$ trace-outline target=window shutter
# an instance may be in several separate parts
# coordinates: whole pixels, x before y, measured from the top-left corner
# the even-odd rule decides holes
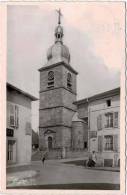
[[[7,105],[6,109],[7,121],[7,127],[10,127],[10,106],[8,102]]]
[[[10,104],[10,126],[14,127],[15,125],[15,108],[13,104]]]
[[[102,115],[99,115],[97,118],[97,126],[98,130],[101,130],[102,128]]]
[[[25,128],[26,132],[26,135],[31,135],[32,130],[31,127],[31,123],[30,122],[26,122],[26,130]]]
[[[102,136],[98,136],[98,152],[102,152],[103,150],[103,137]]]
[[[19,126],[19,108],[16,104],[15,107],[15,125],[17,129]]]
[[[118,152],[118,135],[113,135],[113,150],[116,152]]]
[[[114,127],[118,127],[118,112],[114,112],[114,119],[113,117],[114,121],[113,119],[113,125]]]
[[[100,115],[100,129],[102,129],[102,115]]]

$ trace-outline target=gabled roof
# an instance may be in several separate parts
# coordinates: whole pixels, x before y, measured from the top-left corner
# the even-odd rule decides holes
[[[101,99],[106,98],[110,98],[111,96],[120,95],[120,87],[114,89],[101,93],[100,93],[90,97],[76,101],[73,103],[76,105],[85,104],[83,103],[87,104],[86,103]]]
[[[39,99],[35,97],[26,92],[25,92],[22,90],[9,83],[7,83],[6,87],[7,85],[7,89],[9,89],[14,90],[23,95],[27,97],[32,101],[35,101]]]

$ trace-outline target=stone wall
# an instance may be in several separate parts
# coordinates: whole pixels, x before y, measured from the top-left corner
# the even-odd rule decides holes
[[[53,147],[54,149],[58,149],[66,146],[67,147],[71,147],[71,128],[63,126],[55,126],[53,127],[40,128],[39,131],[39,145],[40,149],[44,150],[48,148],[47,138],[48,136],[52,136],[53,138]],[[49,130],[56,132],[55,133],[51,133],[47,135],[45,135],[45,133],[48,129]]]
[[[76,74],[72,72],[61,63],[59,66],[52,67],[49,69],[43,69],[40,73],[40,97],[39,118],[39,125],[40,129],[39,138],[40,147],[44,148],[48,146],[47,141],[48,137],[46,136],[51,136],[53,140],[53,148],[57,148],[66,146],[67,147],[71,147],[71,132],[72,118],[76,110],[76,106],[72,103],[77,100],[76,99]],[[48,72],[53,70],[54,74],[54,83],[53,87],[49,88],[48,85]],[[68,89],[67,82],[67,74],[71,72],[72,78],[72,87]],[[44,133],[49,129],[51,130],[49,135],[44,135]],[[52,136],[52,131],[56,132]]]
[[[76,110],[76,106],[72,103],[75,101],[76,101],[76,95],[67,90],[63,88],[54,88],[47,91],[43,91],[45,92],[40,93],[40,109],[51,108],[53,107],[64,106],[71,109]]]
[[[73,121],[72,124],[72,145],[73,149],[84,149],[84,142],[88,142],[88,129],[87,124],[86,126],[83,122],[79,121]]]

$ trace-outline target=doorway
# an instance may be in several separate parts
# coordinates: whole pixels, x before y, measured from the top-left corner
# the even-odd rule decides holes
[[[16,163],[16,140],[7,140],[7,162],[8,164],[15,163]]]
[[[49,136],[48,139],[48,149],[51,150],[52,148],[52,141],[53,141],[51,136]]]

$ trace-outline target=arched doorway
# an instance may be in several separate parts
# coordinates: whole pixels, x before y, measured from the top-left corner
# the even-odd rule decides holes
[[[49,150],[52,149],[52,137],[50,135],[48,138],[48,148]]]

